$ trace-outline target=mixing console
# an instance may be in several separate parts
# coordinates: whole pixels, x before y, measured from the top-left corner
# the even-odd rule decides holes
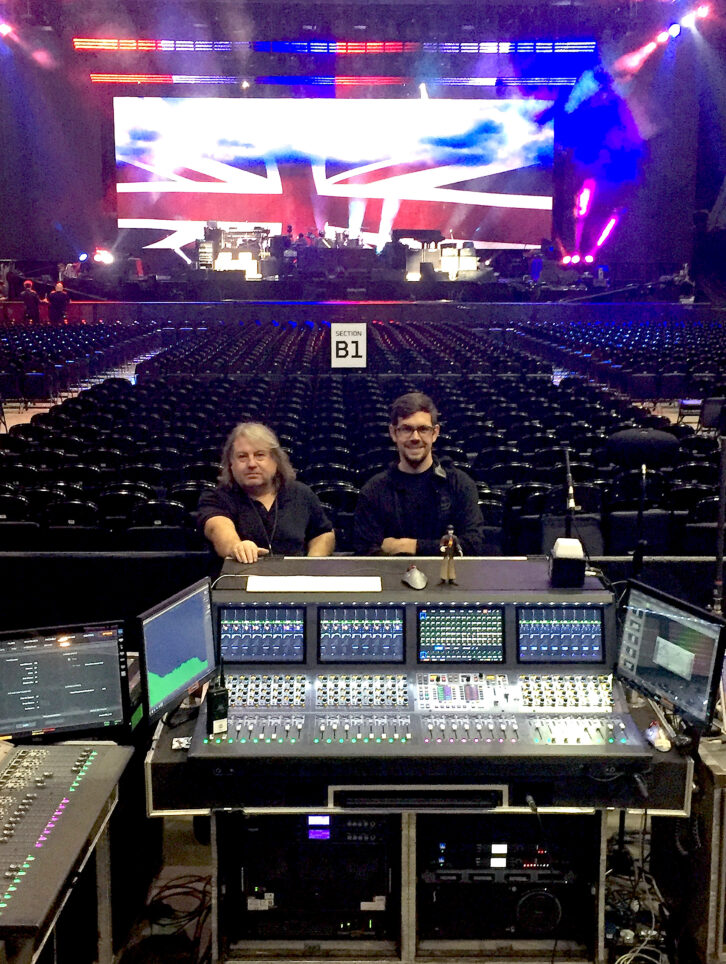
[[[341,675],[319,675],[316,681],[316,701],[318,706],[361,706],[399,707],[408,705],[408,695],[407,678],[404,674],[390,675],[376,675],[372,674],[358,675],[339,674]]]
[[[226,680],[231,711],[252,707],[267,709],[301,707],[370,707],[393,708],[415,706],[419,710],[459,710],[520,713],[547,711],[572,714],[607,713],[613,708],[613,687],[611,674],[584,674],[580,675],[487,673],[470,671],[460,672],[416,673],[409,684],[408,674],[346,673],[319,674],[311,680],[304,674],[228,673]]]
[[[387,756],[418,757],[422,752],[431,757],[527,756],[533,753],[595,757],[642,756],[647,753],[637,727],[627,714],[610,714],[606,716],[537,714],[533,716],[460,714],[451,715],[383,713],[338,714],[306,713],[302,715],[238,713],[231,718],[227,735],[215,737],[196,736],[193,751],[200,755],[292,757],[342,755],[364,758],[379,753]]]
[[[112,807],[110,799],[131,754],[131,749],[99,744],[45,746],[12,749],[0,765],[0,938],[18,930],[26,932],[40,929],[51,912],[69,877]]]
[[[228,673],[226,679],[230,709],[249,706],[270,707],[296,707],[305,705],[306,679],[304,675],[278,674],[242,674]]]
[[[274,674],[233,675],[227,682],[231,693],[228,734],[209,739],[197,732],[191,755],[251,756],[263,752],[270,756],[345,755],[355,758],[383,752],[387,756],[447,756],[526,755],[530,753],[614,756],[644,755],[646,751],[638,730],[627,713],[616,712],[612,677],[608,674],[567,675],[468,671],[412,674],[338,673],[313,676]]]

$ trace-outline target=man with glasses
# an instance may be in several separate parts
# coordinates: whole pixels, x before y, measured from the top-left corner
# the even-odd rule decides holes
[[[440,428],[437,409],[431,398],[419,391],[400,396],[392,405],[389,432],[398,452],[398,462],[369,480],[361,490],[355,513],[353,543],[356,554],[413,555],[440,556],[440,540],[451,525],[466,555],[483,554],[485,540],[477,490],[473,480],[462,471],[452,466],[442,466],[433,454],[433,446],[439,435]]]

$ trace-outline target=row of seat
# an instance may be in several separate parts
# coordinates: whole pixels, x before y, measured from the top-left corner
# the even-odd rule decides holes
[[[137,366],[137,375],[141,378],[184,373],[210,374],[276,372],[321,374],[330,371],[331,332],[329,324],[261,322],[242,322],[237,326],[190,328],[180,333],[175,343]],[[383,373],[423,372],[434,373],[508,372],[516,374],[540,372],[547,373],[551,368],[528,353],[512,350],[500,344],[483,330],[474,331],[462,324],[439,325],[416,322],[406,324],[375,322],[368,325],[366,364],[368,371]]]
[[[637,399],[673,399],[723,394],[726,387],[726,334],[722,321],[686,325],[682,322],[659,318],[635,323],[618,318],[609,321],[590,322],[570,319],[515,322],[511,336],[515,344],[554,364],[599,380]]]
[[[107,371],[121,368],[141,356],[160,349],[161,341],[155,322],[139,321],[128,324],[119,322],[88,325],[35,326],[29,323],[14,325],[0,325],[0,398],[28,403],[54,399]]]
[[[81,485],[63,482],[23,487],[0,482],[0,551],[29,551],[42,547],[47,551],[89,551],[115,549],[160,550],[172,549],[185,550],[204,548],[205,542],[196,529],[195,512],[201,490],[214,484],[201,482],[173,487],[163,498],[150,486],[140,482],[120,481],[106,486],[92,497]]]

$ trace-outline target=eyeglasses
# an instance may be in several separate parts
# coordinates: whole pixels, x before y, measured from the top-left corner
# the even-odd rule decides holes
[[[404,438],[411,438],[416,432],[422,439],[431,437],[433,434],[435,426],[414,426],[402,425],[396,427],[395,430],[398,435]]]

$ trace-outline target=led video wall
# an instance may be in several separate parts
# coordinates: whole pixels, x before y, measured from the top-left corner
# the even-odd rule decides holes
[[[202,237],[205,224],[259,226],[282,234],[290,224],[295,232],[339,231],[373,244],[384,244],[393,228],[438,230],[447,238],[496,245],[535,245],[551,235],[554,137],[552,123],[538,120],[552,104],[543,100],[335,99],[269,99],[114,97],[114,114],[119,228],[159,230],[162,245],[175,249]]]

